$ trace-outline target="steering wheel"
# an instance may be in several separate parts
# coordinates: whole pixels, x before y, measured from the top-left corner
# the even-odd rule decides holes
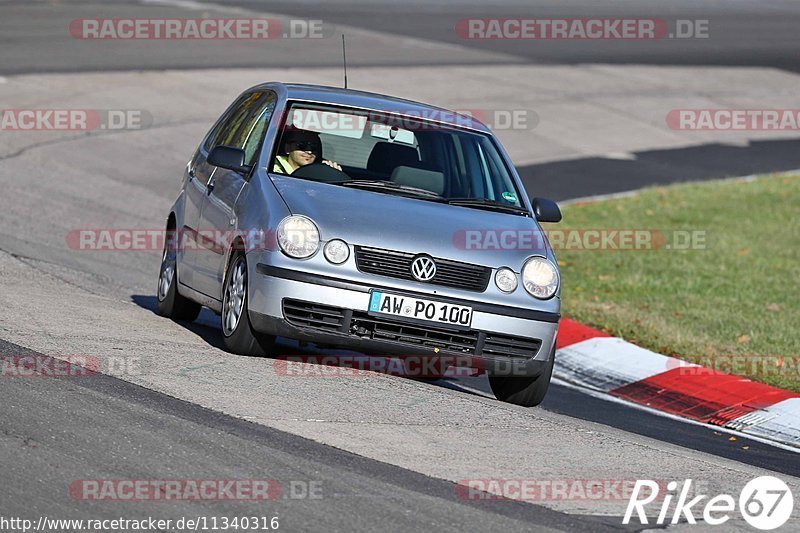
[[[350,180],[350,178],[347,174],[328,165],[323,163],[314,163],[300,167],[292,173],[292,176],[310,179],[323,182],[333,182]]]

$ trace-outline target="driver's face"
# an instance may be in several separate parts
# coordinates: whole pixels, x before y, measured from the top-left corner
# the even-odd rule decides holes
[[[299,141],[288,144],[288,159],[296,165],[299,166],[304,166],[313,163],[316,158],[315,151],[317,147],[317,143],[313,141]]]

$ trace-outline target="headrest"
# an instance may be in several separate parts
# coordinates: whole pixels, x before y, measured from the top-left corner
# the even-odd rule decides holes
[[[407,166],[415,166],[419,161],[419,157],[415,148],[396,143],[384,142],[377,142],[371,152],[367,164],[367,169],[374,172],[390,175],[395,168],[402,165]]]
[[[402,185],[411,186],[431,191],[442,196],[444,192],[444,173],[405,166],[398,166],[393,171],[391,177],[392,182]]]

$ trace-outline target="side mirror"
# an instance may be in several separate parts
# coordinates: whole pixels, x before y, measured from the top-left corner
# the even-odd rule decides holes
[[[237,148],[226,146],[217,146],[212,149],[207,158],[207,162],[211,165],[245,174],[251,170],[250,166],[244,164],[246,155],[244,150]]]
[[[556,223],[561,221],[562,217],[561,211],[556,202],[546,198],[534,198],[532,204],[536,219],[540,222],[547,222]]]

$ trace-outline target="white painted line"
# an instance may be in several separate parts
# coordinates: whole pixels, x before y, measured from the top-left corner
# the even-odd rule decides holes
[[[635,190],[625,191],[621,192],[582,197],[566,200],[558,203],[561,205],[567,205],[579,203],[586,203],[625,198],[634,196],[640,192],[640,190]]]
[[[186,9],[204,9],[209,7],[210,5],[192,0],[141,0],[141,3],[146,4],[176,7]]]
[[[619,160],[628,160],[633,161],[637,160],[637,156],[633,153],[629,152],[612,152],[604,154],[604,157],[608,159]]]
[[[219,4],[195,1],[196,0],[140,0],[141,3],[147,5],[155,5],[180,8],[190,10],[214,10],[225,11],[229,13],[250,14],[255,14],[258,12],[251,10],[233,6],[228,6]]]

